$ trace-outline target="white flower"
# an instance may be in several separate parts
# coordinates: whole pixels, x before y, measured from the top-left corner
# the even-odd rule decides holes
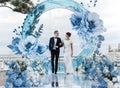
[[[45,73],[45,69],[44,68],[41,72],[41,73]]]
[[[88,20],[91,21],[95,21],[99,20],[99,15],[97,13],[93,12],[91,13],[89,13],[88,16]]]
[[[116,83],[113,88],[120,88],[120,83]]]
[[[108,67],[105,66],[104,69],[103,73],[104,72],[105,73],[109,73],[109,71]]]
[[[112,82],[113,81],[108,81],[108,88],[114,88],[114,86]]]
[[[115,82],[117,81],[117,77],[113,77],[112,81]]]
[[[28,65],[27,70],[30,72],[34,71],[33,70],[33,68],[29,66]]]
[[[119,83],[120,81],[120,76],[117,76],[117,79]]]
[[[109,83],[110,80],[108,78],[104,78],[104,81]]]

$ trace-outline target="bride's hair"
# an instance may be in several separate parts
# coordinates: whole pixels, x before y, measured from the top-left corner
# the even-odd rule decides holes
[[[69,32],[65,33],[70,37],[71,37],[71,33]]]

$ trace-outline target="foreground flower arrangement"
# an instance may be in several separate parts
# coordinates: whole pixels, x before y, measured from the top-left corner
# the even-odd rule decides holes
[[[12,43],[9,45],[8,46],[15,54],[20,55],[23,57],[24,61],[17,61],[5,62],[6,66],[7,64],[9,68],[10,69],[6,71],[6,74],[8,77],[5,84],[5,88],[10,88],[23,87],[28,88],[32,87],[36,87],[40,86],[40,85],[42,81],[41,82],[41,77],[39,76],[46,74],[47,74],[47,69],[45,69],[46,66],[48,62],[48,57],[44,55],[44,53],[48,48],[48,46],[40,43],[41,42],[38,42],[40,35],[40,32],[42,31],[40,31],[36,34],[39,34],[39,35],[33,34],[32,34],[25,39],[22,38],[22,35],[20,29],[19,31],[15,29],[13,32],[17,35],[14,39],[13,37]],[[42,24],[38,30],[40,30],[42,30],[43,26]]]
[[[113,86],[120,82],[118,80],[117,78],[119,75],[117,67],[112,63],[110,62],[106,56],[102,55],[98,54],[100,55],[96,55],[94,58],[84,59],[84,60],[82,65],[76,68],[77,72],[80,73],[81,73],[82,70],[82,74],[84,74],[86,79],[92,80],[95,81],[96,84],[93,84],[91,88],[111,88],[108,86]],[[111,87],[113,88],[115,87]]]
[[[13,88],[26,87],[24,88],[36,87],[40,86],[41,82],[42,82],[41,77],[41,75],[47,74],[45,72],[44,66],[43,68],[41,63],[44,63],[39,60],[41,59],[35,59],[35,60],[30,62],[22,61],[17,61],[5,62],[5,64],[9,66],[10,69],[6,71],[6,74],[8,77],[5,84],[5,88]]]

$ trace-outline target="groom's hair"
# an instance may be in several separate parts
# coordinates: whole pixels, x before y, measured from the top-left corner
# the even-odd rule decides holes
[[[65,33],[70,37],[71,37],[71,33],[69,32]]]
[[[55,34],[59,31],[57,30],[55,30],[54,33]]]

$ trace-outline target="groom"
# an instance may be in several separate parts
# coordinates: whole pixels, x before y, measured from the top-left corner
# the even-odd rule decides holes
[[[53,74],[57,74],[58,66],[58,60],[60,52],[60,47],[64,46],[63,45],[62,40],[61,42],[61,38],[57,37],[59,36],[59,33],[57,29],[55,32],[54,30],[54,37],[51,37],[49,43],[49,49],[51,53],[51,58],[52,72]],[[55,61],[55,66],[54,63],[54,59]]]

